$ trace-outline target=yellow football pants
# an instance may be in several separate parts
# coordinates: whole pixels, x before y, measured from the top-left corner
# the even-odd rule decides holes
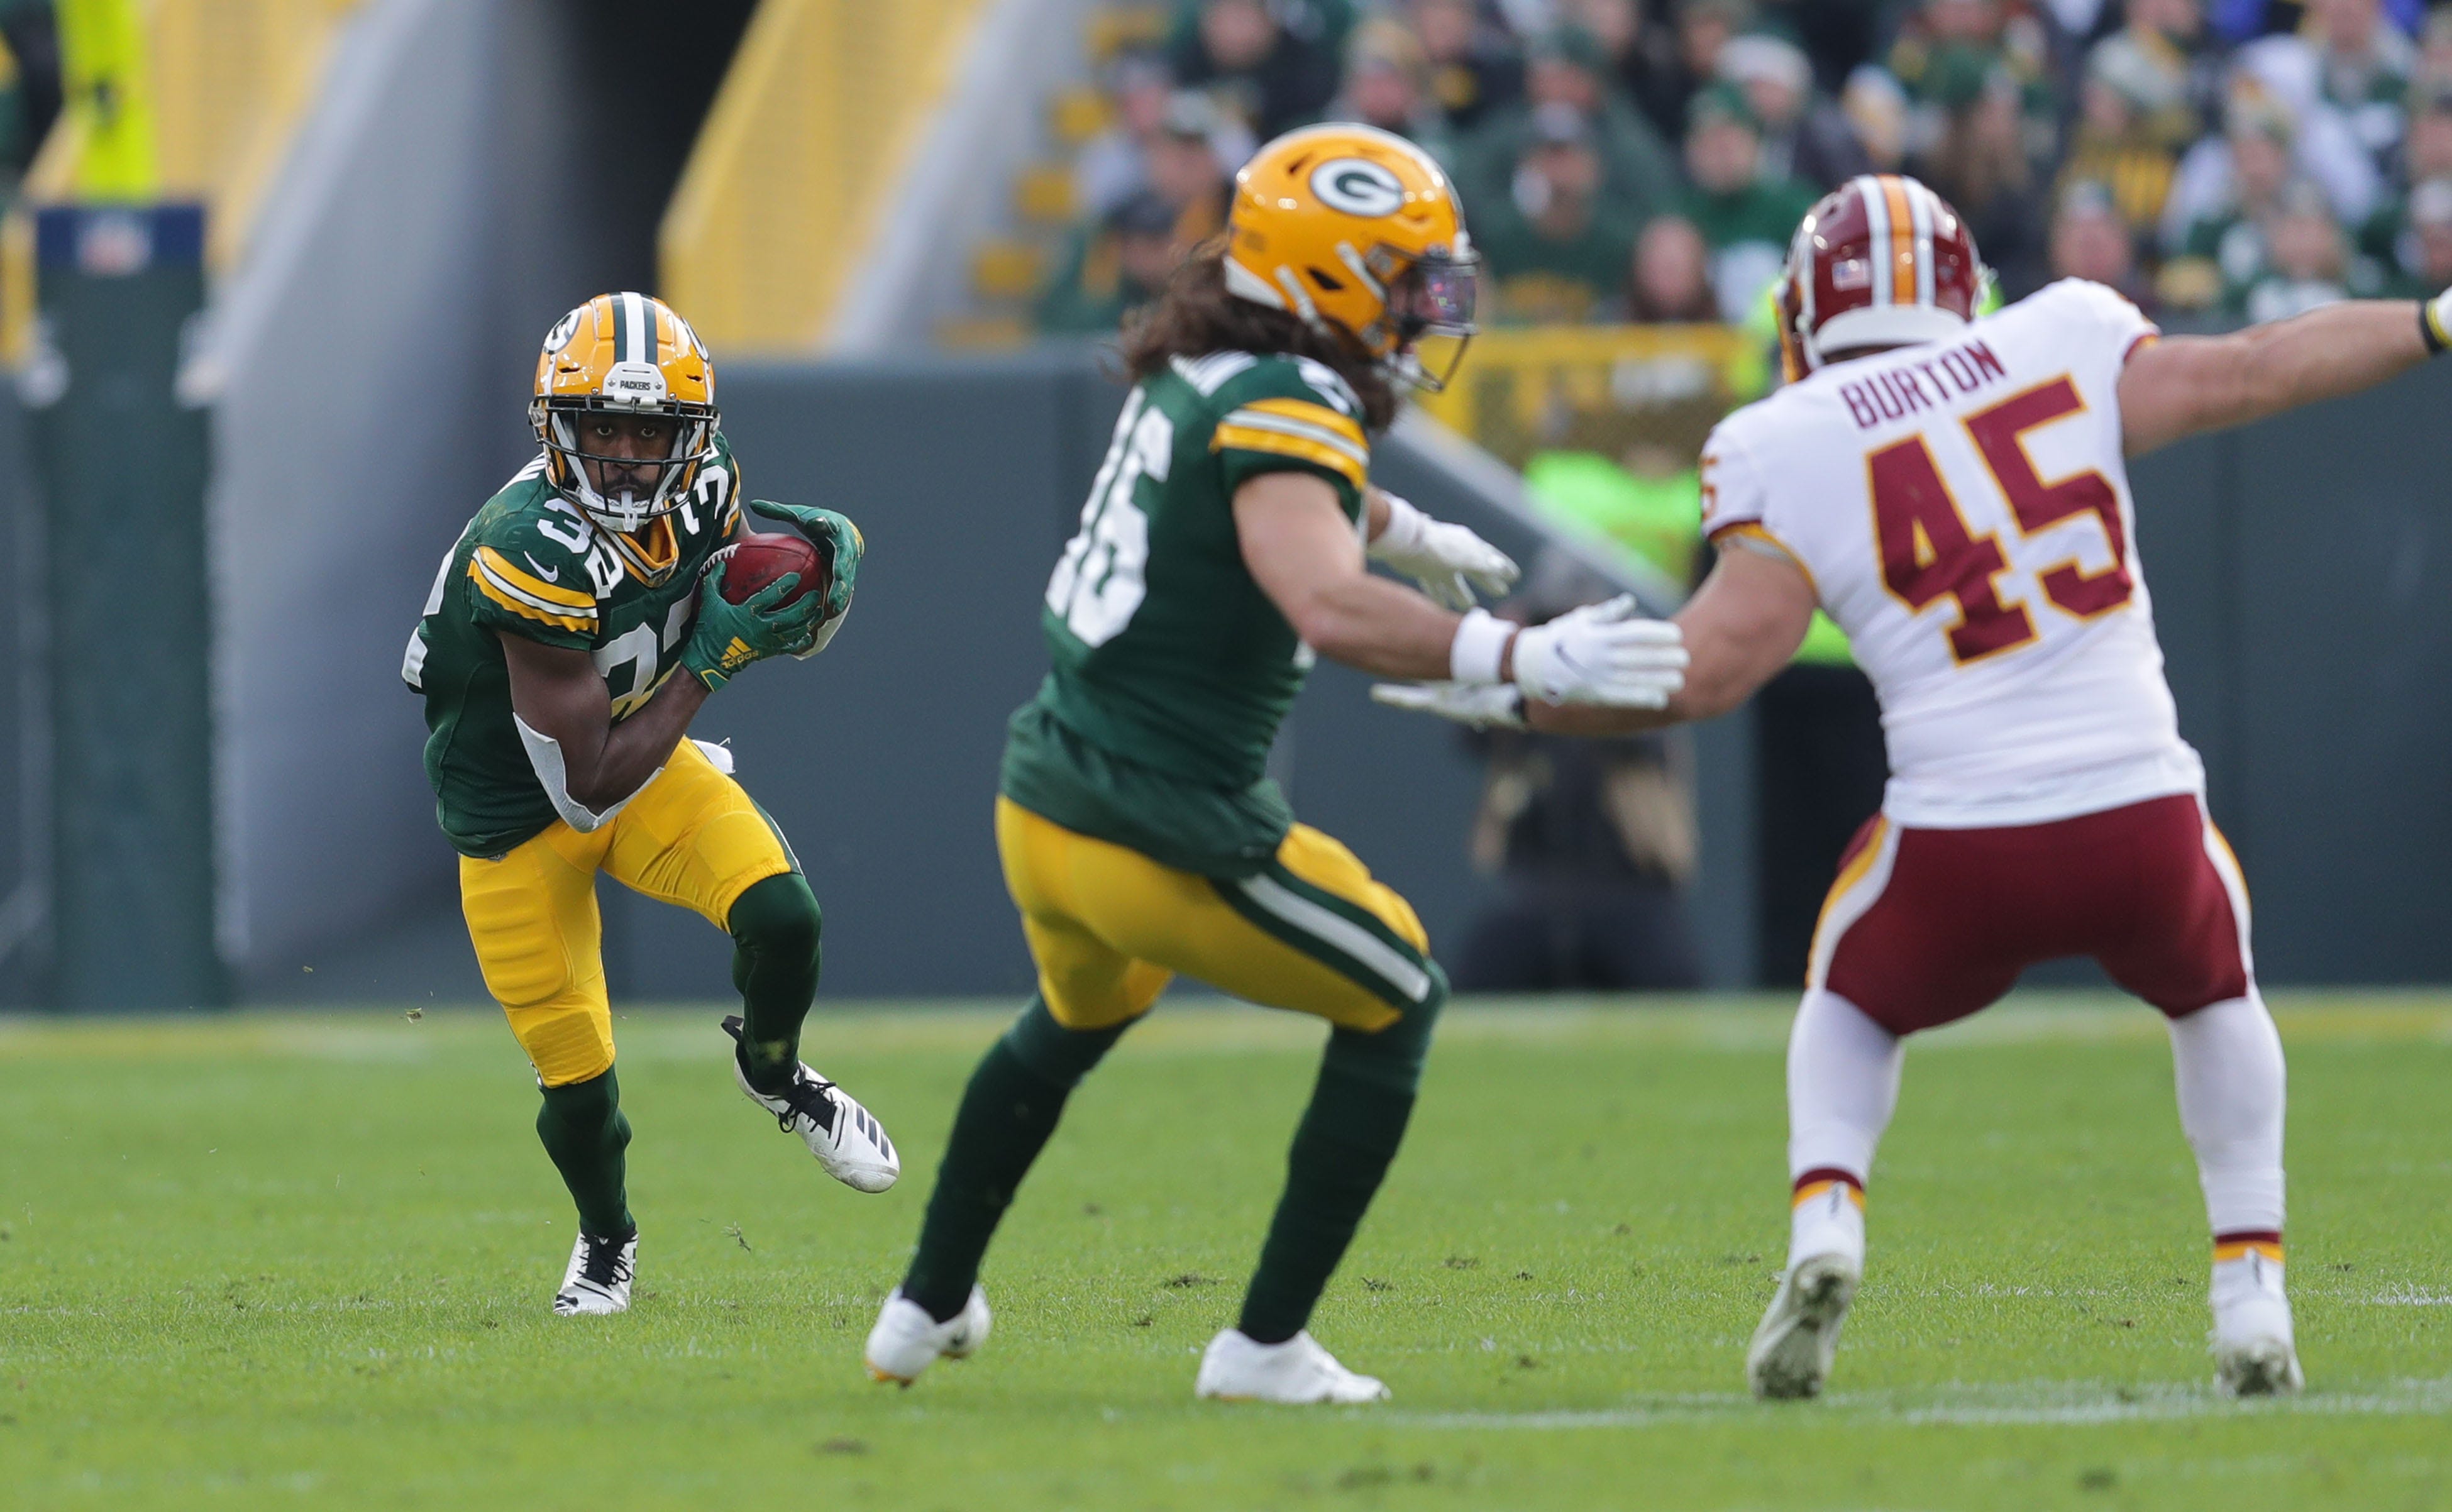
[[[1263,872],[1240,881],[1218,880],[1169,868],[1131,849],[1069,831],[999,796],[996,807],[998,838],[1007,886],[1019,911],[1046,1005],[1058,1023],[1073,1030],[1111,1029],[1146,1011],[1176,974],[1189,975],[1253,1003],[1314,1014],[1344,1027],[1375,1032],[1398,1021],[1405,1010],[1431,1000],[1439,979],[1426,958],[1427,937],[1411,905],[1371,874],[1350,850],[1319,831],[1296,824]]]
[[[463,910],[488,990],[504,1007],[513,1032],[545,1086],[563,1086],[597,1077],[614,1064],[611,1020],[601,950],[602,925],[593,883],[600,870],[645,896],[693,910],[722,930],[735,900],[755,882],[797,870],[789,850],[742,788],[684,738],[662,772],[602,828],[583,835],[560,820],[498,860],[460,858]]]

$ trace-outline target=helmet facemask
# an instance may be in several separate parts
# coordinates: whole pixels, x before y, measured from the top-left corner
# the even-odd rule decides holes
[[[1382,245],[1360,263],[1370,271],[1386,305],[1380,319],[1359,336],[1392,382],[1421,392],[1441,393],[1456,372],[1475,331],[1479,259],[1461,239],[1454,253],[1436,246],[1414,258]]]
[[[655,396],[636,402],[608,396],[541,399],[531,402],[530,419],[553,461],[548,474],[562,495],[601,526],[623,533],[634,533],[680,508],[700,466],[714,456],[713,439],[720,421],[713,405],[664,399],[661,374],[656,374]],[[662,458],[636,458],[588,451],[581,434],[590,419],[599,416],[663,419],[673,429],[669,452]],[[588,463],[637,471],[650,468],[653,485],[643,493],[626,486],[609,497],[598,488]],[[617,366],[657,371],[645,363],[625,363]]]

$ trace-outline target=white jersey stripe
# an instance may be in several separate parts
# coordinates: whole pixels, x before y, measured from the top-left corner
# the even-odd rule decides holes
[[[1255,904],[1300,932],[1312,935],[1365,968],[1412,1003],[1421,1003],[1430,994],[1431,979],[1422,968],[1361,926],[1298,894],[1262,873],[1236,884]]]

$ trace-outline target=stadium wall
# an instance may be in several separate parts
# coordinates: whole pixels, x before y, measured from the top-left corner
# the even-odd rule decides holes
[[[0,385],[0,590],[7,598],[0,609],[0,1007],[27,1006],[37,985],[32,967],[44,939],[49,827],[46,785],[49,730],[45,718],[42,565],[44,558],[40,504],[33,492],[25,415],[12,386]]]
[[[988,818],[1004,714],[1028,696],[1045,667],[1035,621],[1046,569],[1071,530],[1121,396],[1079,351],[734,369],[724,375],[726,423],[759,492],[842,507],[860,519],[872,543],[856,620],[818,662],[751,674],[708,706],[700,732],[733,742],[744,779],[792,837],[827,912],[827,992],[845,996],[1026,992],[1027,965],[996,867]],[[2213,768],[2213,808],[2243,854],[2261,904],[2256,943],[2273,982],[2397,982],[2452,977],[2452,936],[2437,919],[2451,899],[2437,860],[2452,838],[2452,797],[2434,775],[2452,740],[2452,529],[2436,501],[2442,461],[2411,442],[2452,394],[2452,372],[2429,369],[2373,396],[2172,450],[2137,465],[2142,538],[2186,730]],[[1276,764],[1299,813],[1342,838],[1419,906],[1434,939],[1452,940],[1487,892],[1463,854],[1479,776],[1450,733],[1371,705],[1362,675],[1324,665],[1301,699]],[[1708,856],[1694,901],[1715,981],[1749,981],[1750,783],[1743,717],[1698,731],[1696,766]],[[605,888],[615,989],[636,999],[703,997],[722,983],[726,941],[697,920]],[[1383,448],[1382,481],[1526,552],[1532,533],[1418,446]],[[2345,483],[2342,457],[2368,459]]]
[[[1002,719],[1043,670],[1035,615],[1047,565],[1070,531],[1120,396],[1080,351],[1048,351],[1012,357],[728,368],[726,419],[759,493],[839,504],[861,519],[875,550],[856,620],[823,659],[752,674],[709,707],[702,731],[735,743],[745,779],[793,837],[827,909],[830,995],[1019,993],[1025,964],[994,862],[987,817]],[[2268,982],[2390,983],[2452,979],[2441,857],[2452,849],[2452,800],[2439,776],[2452,735],[2452,538],[2440,501],[2444,461],[2433,421],[2452,395],[2452,372],[2438,366],[2364,397],[2173,449],[2136,464],[2141,536],[2185,730],[2209,762],[2212,808],[2243,856],[2259,902],[2255,945]],[[522,451],[515,380],[437,409],[448,364],[503,365],[473,325],[435,369],[400,365],[389,421],[455,415],[477,456],[385,469],[316,439],[333,403],[293,387],[263,397],[265,432],[297,442],[296,473],[224,471],[222,617],[279,654],[253,675],[297,684],[233,709],[227,787],[251,795],[249,995],[401,1001],[480,997],[418,765],[419,710],[394,680],[394,659],[439,554],[473,503]],[[1477,774],[1448,733],[1369,705],[1359,675],[1324,667],[1299,705],[1278,766],[1304,816],[1347,839],[1451,941],[1484,892],[1463,858]],[[19,586],[0,638],[0,903],[14,895],[38,850],[39,692],[22,676],[39,630],[22,426],[10,397],[0,399],[0,522]],[[1697,767],[1708,859],[1694,903],[1717,981],[1744,981],[1747,737],[1740,718],[1697,733]],[[725,940],[701,922],[606,889],[612,975],[630,998],[704,997],[722,987]],[[1523,550],[1524,527],[1417,447],[1385,447],[1385,481]],[[0,1001],[27,1001],[29,952],[0,937]],[[303,363],[359,333],[307,328],[287,350]],[[231,501],[249,476],[270,497]]]

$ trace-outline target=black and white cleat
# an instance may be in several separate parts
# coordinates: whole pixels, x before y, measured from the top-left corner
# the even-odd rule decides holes
[[[741,1090],[776,1119],[782,1130],[798,1134],[827,1172],[859,1191],[873,1193],[888,1190],[900,1177],[899,1154],[880,1122],[846,1092],[804,1064],[797,1064],[791,1084],[777,1095],[760,1091],[751,1083],[737,1049],[733,1067]],[[738,1015],[723,1018],[722,1028],[739,1044],[743,1037],[743,1020]]]

